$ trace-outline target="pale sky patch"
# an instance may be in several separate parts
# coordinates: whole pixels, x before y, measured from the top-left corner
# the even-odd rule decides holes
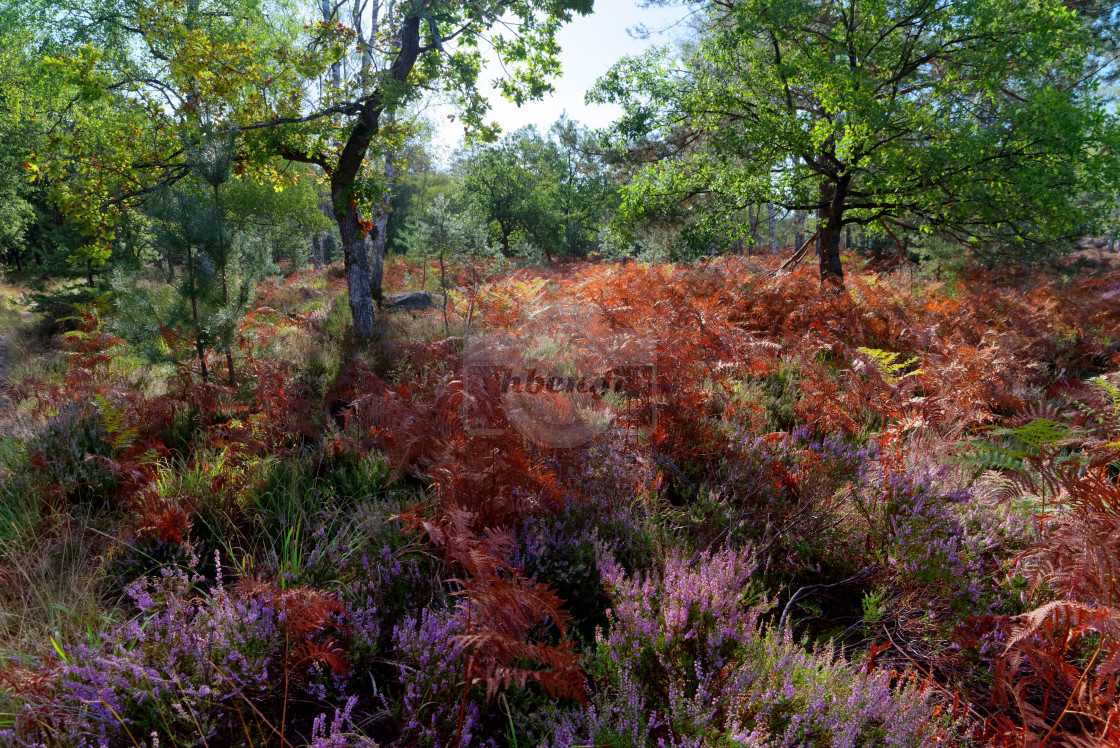
[[[519,108],[490,89],[490,84],[500,73],[500,67],[493,61],[480,74],[480,89],[489,96],[491,107],[489,120],[498,122],[506,134],[529,124],[534,124],[543,133],[564,113],[571,119],[594,128],[606,127],[618,117],[622,110],[613,105],[589,105],[584,103],[584,94],[619,58],[643,52],[652,46],[667,44],[687,30],[688,7],[642,8],[633,0],[596,0],[594,12],[587,16],[578,16],[558,33],[564,74],[554,82],[556,92],[537,102],[529,102]],[[462,126],[456,121],[449,121],[446,116],[455,112],[449,105],[431,105],[424,113],[438,127],[434,144],[441,161],[452,150],[462,144]],[[636,38],[626,32],[640,24],[651,30],[648,38]]]

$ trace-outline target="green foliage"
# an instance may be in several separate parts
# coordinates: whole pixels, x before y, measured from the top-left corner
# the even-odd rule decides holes
[[[1088,41],[1074,15],[1060,2],[977,0],[918,4],[873,0],[849,6],[792,0],[775,3],[752,0],[732,5],[697,1],[699,38],[674,58],[666,48],[620,61],[598,84],[591,99],[623,105],[625,113],[612,129],[618,146],[642,156],[619,213],[621,226],[676,211],[683,205],[698,216],[696,227],[734,237],[749,234],[741,208],[772,202],[790,209],[813,209],[829,232],[826,244],[835,253],[844,223],[874,224],[886,219],[926,232],[940,231],[972,247],[982,238],[1021,244],[1072,234],[1092,219],[1093,206],[1080,202],[1084,192],[1117,193],[1117,172],[1108,162],[1118,142],[1115,120],[1082,77]]]
[[[1099,388],[1106,394],[1111,402],[1112,407],[1120,414],[1120,387],[1118,387],[1103,377],[1096,377],[1090,380],[1090,383]]]
[[[229,180],[223,199],[230,223],[244,236],[247,242],[259,255],[255,275],[259,276],[279,270],[278,264],[284,261],[289,271],[305,266],[310,253],[309,237],[329,231],[332,225],[321,209],[325,190],[318,175],[305,165],[296,165],[289,171],[295,173],[286,184],[261,178],[258,174]]]
[[[511,134],[495,145],[474,146],[460,154],[455,167],[472,210],[485,220],[493,241],[500,243],[505,255],[531,259],[541,254],[546,260],[556,256],[584,256],[597,248],[601,225],[614,205],[616,193],[602,161],[590,153],[590,135],[573,122],[563,118],[554,124],[546,138],[530,126]]]
[[[442,292],[448,289],[447,263],[469,261],[475,267],[481,262],[503,262],[501,251],[490,244],[485,229],[468,213],[454,213],[448,198],[441,195],[436,197],[422,216],[413,216],[402,233],[401,240],[410,257],[425,262],[425,272],[421,282],[422,288],[426,283],[427,262],[431,260],[438,261],[441,274],[439,281]]]
[[[392,191],[389,217],[386,226],[388,248],[392,251],[404,254],[408,250],[404,237],[408,223],[423,212],[436,198],[442,195],[453,200],[457,192],[456,183],[452,175],[442,172],[438,172],[427,166],[417,166],[414,171],[412,166],[399,180]]]
[[[476,211],[486,222],[493,240],[499,243],[506,257],[513,256],[519,239],[532,245],[547,256],[558,252],[562,238],[562,231],[552,192],[556,184],[554,175],[548,173],[549,164],[544,152],[546,144],[532,128],[526,128],[504,139],[500,144],[477,147],[461,156],[457,166],[462,178],[464,193],[470,197]]]
[[[197,357],[203,379],[208,378],[207,353],[213,350],[226,355],[230,383],[235,382],[232,359],[239,319],[248,310],[255,281],[274,269],[270,256],[238,229],[223,189],[230,180],[234,145],[229,137],[216,134],[186,147],[195,153],[194,179],[166,193],[148,206],[156,223],[157,243],[185,270],[172,295],[164,289],[141,286],[125,274],[118,274],[115,280],[117,315],[114,331],[139,347],[150,360],[182,364],[191,356]],[[244,191],[238,197],[247,200]]]
[[[988,439],[973,442],[964,456],[969,464],[979,468],[1006,471],[1023,470],[1028,458],[1037,457],[1045,450],[1052,450],[1069,441],[1078,432],[1068,424],[1045,418],[1033,418],[1026,423],[1012,427],[994,427],[985,429],[984,434]]]
[[[33,267],[41,274],[65,274],[67,258],[81,242],[77,232],[66,226],[58,212],[48,201],[48,191],[42,183],[33,183],[40,171],[34,162],[47,137],[51,115],[66,104],[60,80],[44,72],[39,52],[46,44],[41,8],[34,3],[7,3],[0,3],[0,264],[21,272]]]
[[[988,430],[988,434],[997,437],[1011,437],[1037,450],[1058,444],[1071,436],[1071,431],[1069,425],[1044,418],[1034,418],[1025,424],[1011,428],[995,428]]]
[[[874,627],[883,620],[885,613],[885,609],[884,602],[888,592],[881,588],[864,594],[861,600],[864,622],[870,627]]]
[[[869,357],[887,384],[896,385],[906,377],[919,375],[920,369],[907,372],[906,369],[916,363],[917,358],[911,358],[904,361],[898,361],[899,353],[860,347],[859,351]]]
[[[793,367],[784,367],[764,377],[744,380],[735,384],[732,391],[737,405],[756,409],[770,430],[788,430],[796,421],[796,405],[801,396],[798,386],[798,373]]]

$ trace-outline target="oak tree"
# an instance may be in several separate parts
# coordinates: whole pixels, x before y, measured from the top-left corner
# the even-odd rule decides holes
[[[395,115],[423,95],[437,89],[457,100],[465,128],[485,138],[497,130],[483,121],[489,104],[478,88],[484,48],[493,48],[509,75],[494,84],[501,94],[519,103],[549,91],[548,79],[559,71],[556,31],[576,12],[589,13],[592,0],[349,0],[316,2],[310,6],[254,0],[101,0],[90,4],[59,0],[73,19],[66,28],[75,51],[53,61],[74,91],[74,103],[47,159],[60,204],[72,212],[89,238],[87,254],[92,261],[103,261],[112,247],[114,222],[145,196],[187,177],[192,167],[183,145],[201,129],[234,133],[240,137],[239,164],[281,181],[274,157],[317,165],[328,183],[346,266],[354,333],[363,340],[374,336],[374,301],[380,296],[382,243],[373,242],[394,169],[383,160],[407,134]]]
[[[698,34],[676,59],[664,49],[620,61],[598,84],[591,98],[622,104],[626,112],[613,128],[621,144],[653,141],[661,145],[627,188],[622,216],[632,219],[684,204],[714,226],[748,206],[769,203],[817,213],[817,244],[822,281],[843,284],[839,249],[844,225],[895,222],[917,230],[938,231],[967,246],[993,228],[1018,243],[1070,232],[1084,217],[1073,196],[1087,187],[1114,190],[1116,127],[1083,71],[1091,39],[1074,13],[1058,0],[704,0],[690,3],[699,9]],[[744,235],[748,227],[733,226],[733,236]]]

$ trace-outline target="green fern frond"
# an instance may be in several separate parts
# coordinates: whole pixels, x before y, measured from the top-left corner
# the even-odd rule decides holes
[[[118,407],[109,402],[107,398],[100,394],[95,394],[95,398],[101,411],[104,427],[107,433],[107,439],[115,451],[119,451],[131,446],[138,432],[137,426],[126,426],[124,408]]]
[[[920,369],[907,372],[905,370],[917,362],[918,358],[912,357],[904,361],[898,362],[900,354],[896,352],[891,352],[878,349],[859,347],[859,351],[870,358],[885,381],[892,386],[897,384],[906,377],[914,376],[920,373]]]
[[[1089,382],[1103,391],[1110,399],[1114,408],[1120,413],[1120,388],[1110,382],[1102,376],[1099,376],[1089,380]]]
[[[998,437],[1011,437],[1030,446],[1037,450],[1060,443],[1072,434],[1068,425],[1044,418],[1036,418],[1025,424],[1014,428],[994,428],[987,431],[990,435]]]
[[[961,460],[964,465],[976,469],[1008,472],[1022,469],[1027,453],[1014,451],[1001,447],[989,442],[976,442],[969,445]]]

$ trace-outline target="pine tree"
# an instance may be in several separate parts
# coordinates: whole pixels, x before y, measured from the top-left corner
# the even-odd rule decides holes
[[[210,379],[209,353],[224,355],[229,385],[236,385],[233,355],[238,322],[251,304],[253,282],[272,267],[266,247],[252,243],[231,225],[224,194],[237,146],[232,138],[219,133],[204,133],[197,141],[184,144],[191,157],[191,179],[157,197],[148,208],[156,224],[156,240],[166,256],[172,258],[184,269],[178,283],[172,284],[174,294],[136,284],[134,279],[119,274],[115,283],[119,310],[118,334],[137,345],[154,359],[182,363],[185,356],[196,356],[203,381]]]

